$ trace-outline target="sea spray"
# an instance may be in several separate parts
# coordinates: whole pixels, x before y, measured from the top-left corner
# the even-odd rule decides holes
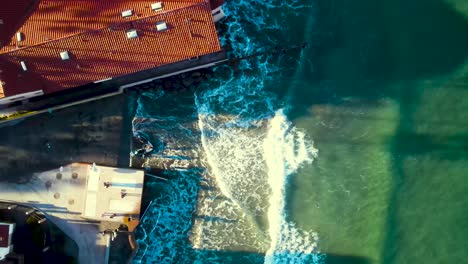
[[[265,257],[265,264],[282,263],[311,263],[311,261],[318,263],[320,256],[316,250],[318,237],[317,233],[313,232],[311,233],[301,231],[292,224],[286,221],[285,204],[285,189],[288,176],[294,173],[301,165],[312,162],[313,158],[317,157],[317,150],[313,147],[311,142],[304,139],[305,135],[292,126],[284,114],[283,110],[279,109],[276,113],[273,119],[270,120],[268,133],[263,143],[264,153],[267,165],[268,173],[268,180],[271,190],[268,212],[269,228],[269,232],[271,243]]]
[[[242,249],[246,251],[263,253],[266,249],[268,244],[264,231],[266,221],[261,219],[266,213],[268,190],[266,182],[265,164],[262,157],[261,144],[264,134],[264,128],[261,124],[266,122],[254,117],[242,104],[229,106],[225,105],[219,107],[232,107],[231,111],[232,115],[214,113],[212,109],[217,107],[220,95],[226,99],[234,95],[231,90],[226,90],[227,93],[203,93],[197,97],[196,103],[199,114],[198,122],[201,135],[201,139],[207,172],[219,189],[220,193],[230,201],[224,204],[225,207],[216,209],[216,214],[221,215],[225,218],[232,219],[230,212],[234,212],[235,224],[224,226],[232,231],[221,238],[215,238],[212,233],[209,240],[220,239],[219,245],[225,250],[232,248]],[[266,109],[262,103],[262,110]]]
[[[199,113],[198,122],[201,133],[202,146],[207,160],[207,167],[210,171],[222,193],[242,209],[244,214],[249,215],[255,214],[259,220],[263,217],[267,220],[266,224],[258,223],[261,228],[256,229],[257,234],[249,234],[254,239],[259,240],[263,237],[262,232],[266,233],[268,246],[264,249],[266,253],[265,263],[318,263],[321,257],[317,249],[318,235],[314,232],[303,231],[296,227],[293,223],[286,221],[285,202],[287,177],[294,173],[301,165],[310,164],[317,154],[317,150],[313,146],[311,141],[307,140],[305,134],[294,127],[288,120],[282,109],[273,111],[271,106],[277,105],[273,95],[269,94],[262,89],[264,84],[244,76],[237,80],[233,79],[224,86],[201,92],[196,99],[197,109]],[[238,90],[255,91],[255,97],[251,97],[250,103],[246,104],[239,103],[230,99],[240,98],[240,102],[245,101],[245,95]]]

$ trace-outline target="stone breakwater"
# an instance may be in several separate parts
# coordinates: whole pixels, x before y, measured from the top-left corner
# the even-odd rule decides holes
[[[193,89],[205,81],[213,77],[213,71],[210,69],[203,69],[195,71],[184,73],[178,75],[172,76],[165,78],[153,80],[153,81],[136,86],[132,89],[138,92],[153,91],[158,91],[162,90],[168,92],[177,93],[179,92]]]

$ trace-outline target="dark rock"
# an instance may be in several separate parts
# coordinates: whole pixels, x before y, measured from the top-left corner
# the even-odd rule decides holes
[[[195,84],[196,83],[201,83],[203,80],[201,76],[194,79]]]
[[[185,87],[189,87],[193,84],[193,80],[191,78],[187,78],[182,81],[182,82]]]

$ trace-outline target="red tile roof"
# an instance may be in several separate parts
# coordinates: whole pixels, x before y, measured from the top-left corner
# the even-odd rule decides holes
[[[3,98],[5,96],[4,93],[3,86],[3,82],[0,81],[0,98]]]
[[[17,28],[23,24],[29,15],[35,4],[36,0],[18,0],[14,1],[7,1],[2,3],[2,7],[0,10],[0,52],[4,51],[2,48],[3,46],[8,44],[16,32]]]
[[[163,11],[152,11],[150,5],[156,1],[143,0],[139,1],[125,0],[102,1],[96,0],[51,0],[25,4],[26,0],[18,0],[24,4],[13,7],[19,10],[27,10],[26,5],[34,5],[34,10],[26,21],[22,21],[17,31],[23,33],[24,41],[17,42],[15,32],[10,30],[10,42],[0,50],[0,80],[4,82],[3,89],[5,96],[9,96],[43,89],[45,94],[104,79],[123,75],[219,51],[221,50],[211,12],[210,4],[204,0],[163,0]],[[156,31],[155,23],[164,20],[168,26],[168,30],[160,32]],[[139,37],[132,39],[127,39],[126,32],[131,29],[136,29]],[[121,17],[121,12],[129,9],[133,10],[133,16],[126,18]],[[68,50],[71,60],[62,60],[59,54]],[[22,70],[20,61],[25,63],[27,71]],[[16,44],[21,44],[21,48],[16,48]]]
[[[22,46],[28,46],[33,45],[95,29],[103,28],[112,24],[125,22],[156,14],[151,9],[151,4],[157,2],[157,0],[141,0],[137,1],[123,0],[102,1],[100,0],[52,0],[42,1],[20,0],[21,4],[17,4],[14,0],[7,3],[10,8],[9,13],[0,11],[3,17],[9,14],[14,10],[18,14],[23,14],[29,7],[31,15],[22,23],[20,27],[15,29],[17,32],[21,32],[25,37],[24,41],[18,42],[15,37],[10,36],[5,46],[0,51],[4,52],[15,49],[17,45]],[[169,11],[186,7],[198,3],[207,2],[204,0],[165,0],[163,4],[164,11]],[[121,17],[121,12],[129,9],[133,10],[134,15],[127,18]]]

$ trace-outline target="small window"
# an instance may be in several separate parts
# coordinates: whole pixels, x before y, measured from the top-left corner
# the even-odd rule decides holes
[[[151,4],[151,9],[154,11],[158,11],[162,10],[163,7],[162,2],[158,2]]]
[[[60,56],[62,60],[68,60],[70,59],[70,55],[68,51],[64,51],[60,53]]]
[[[162,31],[167,30],[167,25],[165,21],[161,21],[156,23],[156,27],[158,31]]]
[[[138,37],[138,35],[137,30],[133,29],[129,30],[126,33],[128,39],[132,39]]]
[[[126,10],[121,13],[122,14],[122,18],[123,17],[126,18],[124,17],[129,17],[133,15],[133,10]]]

